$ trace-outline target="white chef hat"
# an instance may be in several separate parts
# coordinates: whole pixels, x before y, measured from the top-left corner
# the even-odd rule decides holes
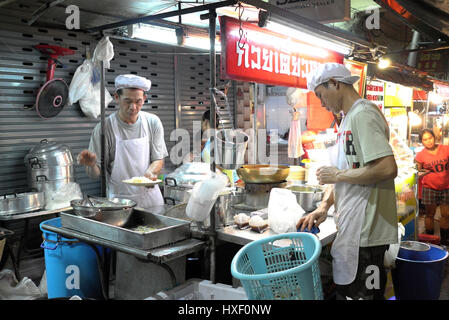
[[[352,76],[350,71],[342,64],[336,63],[326,63],[319,66],[316,70],[308,74],[307,80],[307,84],[308,90],[313,91],[320,85],[328,81],[332,78],[340,82],[353,85],[361,77],[357,76]]]
[[[120,89],[133,88],[140,89],[144,91],[146,91],[150,90],[151,86],[151,81],[143,77],[131,74],[126,74],[124,75],[120,75],[115,78],[115,85],[116,91]]]

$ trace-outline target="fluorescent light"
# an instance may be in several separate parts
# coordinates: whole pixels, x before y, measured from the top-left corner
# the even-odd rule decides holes
[[[136,25],[133,25],[133,29],[131,37],[146,40],[175,45],[177,44],[177,40],[176,33],[175,29],[167,28],[145,24],[140,24]]]
[[[210,50],[210,38],[200,37],[189,36],[184,38],[184,46],[187,47],[197,48],[206,50]],[[221,44],[220,42],[216,40],[215,43],[215,48],[216,52],[221,52]]]
[[[285,35],[303,42],[305,42],[315,46],[324,48],[330,50],[335,51],[344,55],[349,55],[351,52],[351,48],[343,43],[326,40],[322,38],[314,36],[311,34],[304,32],[298,30],[275,22],[269,21],[266,28],[269,30]]]

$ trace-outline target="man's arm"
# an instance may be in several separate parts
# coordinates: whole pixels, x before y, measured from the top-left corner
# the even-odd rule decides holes
[[[331,184],[327,186],[321,202],[317,209],[303,217],[298,221],[296,227],[298,230],[300,227],[302,232],[306,228],[311,229],[314,225],[318,227],[321,223],[325,221],[327,217],[327,213],[329,209],[334,203],[334,185]]]
[[[374,160],[370,162],[365,166],[360,168],[340,170],[335,167],[322,167],[317,170],[317,175],[318,181],[322,184],[333,184],[339,182],[343,182],[351,184],[373,184],[390,179],[394,179],[397,175],[397,166],[393,155]]]

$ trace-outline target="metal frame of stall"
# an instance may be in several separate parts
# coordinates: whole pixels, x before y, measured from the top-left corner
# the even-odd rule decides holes
[[[357,45],[361,47],[372,49],[372,44],[355,36],[349,32],[333,29],[315,21],[306,18],[277,7],[261,0],[246,0],[242,1],[234,0],[227,0],[210,4],[206,4],[184,9],[179,8],[174,11],[131,19],[87,29],[88,32],[100,32],[102,35],[104,30],[160,19],[203,11],[207,11],[208,13],[201,15],[201,19],[209,19],[210,55],[210,94],[211,98],[210,113],[210,123],[211,129],[216,129],[216,123],[215,118],[216,108],[215,101],[213,97],[213,90],[216,85],[216,53],[215,48],[217,8],[232,6],[238,4],[247,4],[268,12],[270,20],[294,28],[302,28],[313,34],[329,39],[331,37],[338,42],[343,42],[353,47]],[[104,128],[105,113],[104,86],[105,73],[103,63],[101,63],[101,153],[101,192],[104,197],[106,193],[106,184],[104,162],[104,147],[105,143]],[[210,213],[210,225],[208,233],[209,239],[208,247],[210,254],[210,281],[215,284],[215,254],[217,237],[215,227],[215,206]],[[215,161],[211,160],[211,171],[215,173]],[[211,152],[211,159],[214,159],[214,150],[212,147]],[[214,143],[215,136],[211,136],[211,143]],[[255,109],[257,102],[257,98],[255,101]],[[257,130],[255,123],[254,130]],[[254,143],[257,142],[255,138]]]

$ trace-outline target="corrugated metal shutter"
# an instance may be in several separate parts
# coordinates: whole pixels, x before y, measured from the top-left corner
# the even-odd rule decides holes
[[[0,27],[0,94],[0,194],[12,192],[27,188],[26,170],[22,158],[43,138],[70,146],[74,157],[83,149],[88,146],[92,129],[101,120],[85,117],[78,104],[67,106],[55,117],[50,119],[41,119],[33,106],[38,90],[46,82],[46,73],[47,59],[32,47],[38,44],[60,45],[75,50],[76,54],[59,58],[65,67],[57,67],[54,78],[62,78],[69,84],[77,67],[84,61],[86,47],[89,46],[92,54],[98,40],[83,33],[41,28],[35,28],[24,25],[12,25],[18,20],[12,15],[1,16]],[[154,113],[160,117],[164,125],[167,147],[169,151],[172,145],[168,138],[175,126],[174,95],[174,82],[173,55],[164,54],[152,54],[152,52],[169,52],[167,48],[142,43],[111,39],[114,46],[115,55],[110,68],[106,72],[105,84],[110,93],[114,93],[114,78],[120,73],[134,73],[151,79],[152,87],[143,110]],[[83,192],[99,195],[100,185],[99,181],[93,181],[86,176],[83,167],[75,166],[75,179],[81,186]],[[107,116],[116,110],[114,101],[106,110]],[[167,168],[174,167],[167,158]]]

